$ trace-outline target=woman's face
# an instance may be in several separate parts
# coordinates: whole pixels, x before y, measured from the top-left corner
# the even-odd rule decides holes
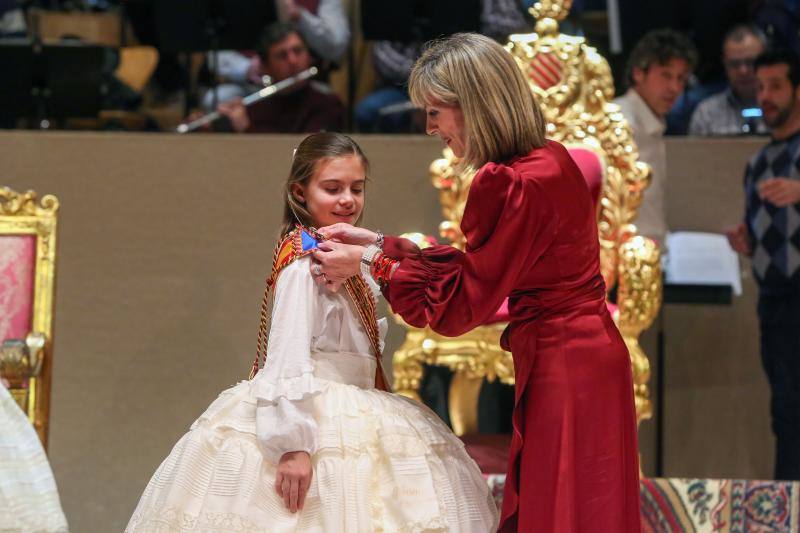
[[[323,227],[342,222],[354,225],[361,215],[364,206],[365,170],[361,158],[355,155],[325,159],[319,162],[311,179],[307,185],[295,184],[291,187],[295,198],[304,203],[313,220],[315,227]]]
[[[438,135],[442,141],[450,147],[456,157],[463,157],[466,150],[466,134],[463,114],[460,106],[436,102],[426,105],[426,131],[428,135]]]

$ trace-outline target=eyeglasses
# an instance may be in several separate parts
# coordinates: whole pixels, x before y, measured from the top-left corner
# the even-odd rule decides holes
[[[733,59],[725,60],[724,63],[725,67],[729,69],[738,69],[741,67],[753,68],[756,58],[744,58],[740,59]]]

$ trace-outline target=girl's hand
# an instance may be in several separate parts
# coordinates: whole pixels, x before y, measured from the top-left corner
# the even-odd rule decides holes
[[[355,227],[346,223],[337,223],[330,226],[325,227],[318,230],[326,239],[343,243],[367,247],[366,246],[377,243],[377,234],[374,232],[365,228]]]
[[[362,246],[341,243],[333,241],[324,241],[312,252],[314,260],[311,267],[312,274],[317,283],[336,286],[340,285],[349,278],[356,275],[360,272],[360,263],[364,250]]]
[[[302,510],[312,477],[312,468],[309,454],[303,451],[287,452],[281,458],[278,465],[275,486],[278,495],[283,498],[287,509],[293,513]]]

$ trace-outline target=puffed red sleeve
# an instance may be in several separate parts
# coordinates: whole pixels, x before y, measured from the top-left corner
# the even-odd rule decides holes
[[[421,250],[408,240],[386,236],[383,254],[401,261],[383,291],[393,311],[401,315],[408,324],[420,328],[428,325],[441,335],[458,336],[483,323],[494,314],[516,284],[521,273],[527,271],[547,249],[553,241],[558,224],[557,216],[542,184],[535,178],[519,176],[512,167],[491,163],[482,168],[473,180],[465,208],[461,226],[467,240],[466,252],[440,245]]]

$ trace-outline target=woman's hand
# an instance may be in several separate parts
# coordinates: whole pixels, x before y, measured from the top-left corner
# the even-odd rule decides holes
[[[360,263],[364,250],[362,246],[347,244],[331,241],[323,241],[313,252],[313,261],[311,267],[311,272],[316,282],[327,287],[332,290],[336,290],[345,280],[360,273]]]
[[[293,513],[302,510],[312,477],[312,468],[309,454],[303,451],[287,452],[281,458],[278,465],[275,486],[278,495],[283,498],[287,509]]]
[[[366,246],[377,243],[378,234],[365,228],[355,227],[346,223],[337,223],[318,230],[326,239],[352,245]]]

